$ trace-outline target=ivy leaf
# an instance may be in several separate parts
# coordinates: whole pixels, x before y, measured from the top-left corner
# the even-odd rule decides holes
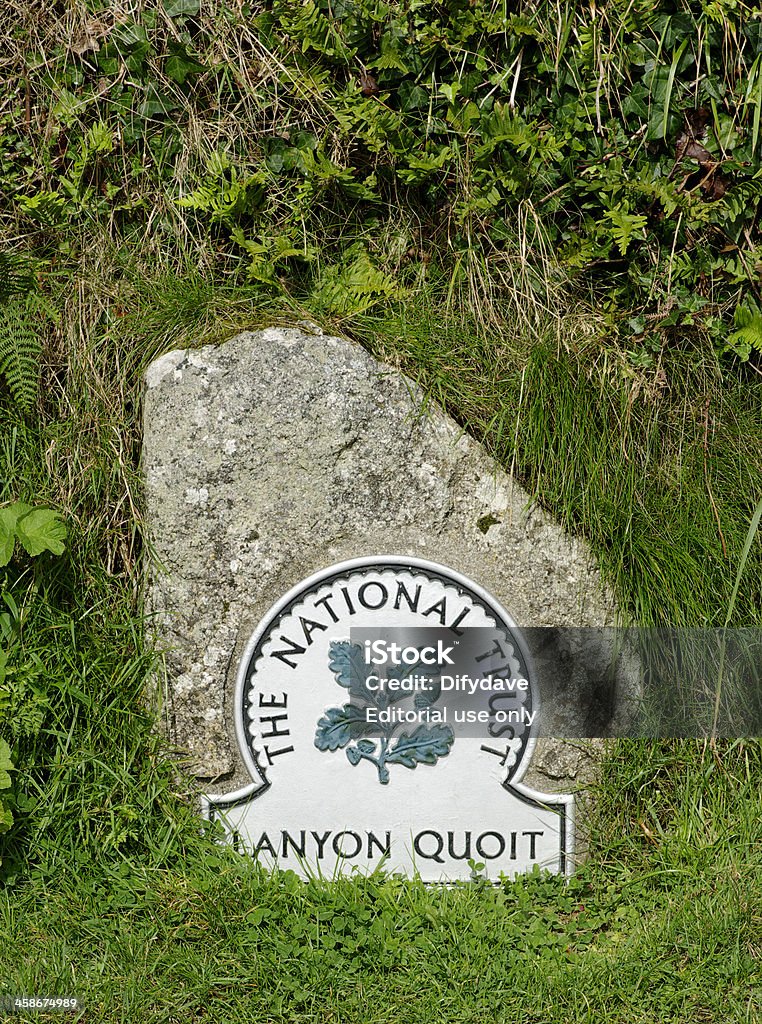
[[[163,4],[165,13],[170,18],[191,17],[198,14],[200,9],[200,0],[168,0]]]
[[[138,112],[140,116],[149,119],[154,117],[168,114],[171,110],[175,109],[178,105],[173,99],[158,92],[153,86],[149,86],[146,92],[146,96],[142,103],[138,106]]]
[[[131,53],[136,49],[144,47],[151,44],[144,26],[133,24],[126,24],[118,28],[113,32],[111,37],[114,44],[121,53]]]
[[[58,514],[51,509],[34,509],[19,519],[16,528],[16,533],[20,542],[28,553],[33,556],[38,555],[47,550],[56,555],[62,554],[65,548],[66,529]]]
[[[409,735],[405,733],[401,734],[394,748],[386,758],[386,763],[398,763],[408,768],[414,769],[419,764],[435,764],[438,758],[448,755],[454,739],[451,729],[447,726],[437,725],[430,727],[421,725]]]
[[[428,107],[430,100],[429,93],[422,87],[407,80],[402,80],[398,89],[398,100],[401,110],[406,113]]]
[[[315,746],[320,750],[334,751],[345,746],[351,740],[363,735],[370,727],[363,710],[353,705],[347,704],[340,708],[332,708],[319,720],[315,737]]]
[[[200,74],[207,70],[206,66],[187,53],[185,47],[180,44],[172,42],[169,45],[171,55],[167,59],[164,68],[166,74],[180,85],[184,84],[187,76]]]

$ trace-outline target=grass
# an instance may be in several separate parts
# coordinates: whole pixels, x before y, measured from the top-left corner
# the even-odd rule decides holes
[[[150,359],[174,346],[221,340],[238,330],[315,314],[301,305],[260,307],[245,289],[230,288],[192,270],[153,272],[121,252],[60,299],[67,335],[48,338],[45,403],[24,422],[7,402],[3,410],[2,497],[32,498],[64,509],[71,530],[68,554],[20,573],[13,590],[28,612],[13,660],[30,720],[11,723],[23,754],[17,790],[25,797],[15,829],[4,838],[0,914],[2,992],[82,996],[87,1021],[598,1021],[754,1021],[759,1014],[762,943],[762,802],[759,789],[762,746],[753,740],[710,747],[692,742],[618,744],[603,772],[589,863],[569,884],[537,876],[492,889],[478,883],[442,890],[383,876],[325,885],[265,874],[205,837],[186,797],[192,786],[162,748],[144,698],[152,664],[141,622],[140,376]],[[404,308],[354,318],[351,332],[373,350],[408,370],[571,528],[588,536],[625,611],[636,622],[724,623],[755,504],[760,416],[754,382],[725,374],[702,352],[665,352],[659,373],[634,372],[626,360],[594,349],[595,339],[557,323],[542,342],[536,324],[504,335],[457,318],[433,291],[422,291]],[[759,547],[751,546],[735,600],[734,623],[759,623]]]
[[[472,883],[441,890],[394,878],[370,877],[325,884],[303,883],[291,873],[265,874],[227,850],[216,850],[159,870],[132,858],[97,864],[76,861],[67,868],[38,867],[33,884],[21,892],[0,894],[3,939],[0,967],[16,992],[79,995],[85,1002],[84,1020],[109,1022],[240,1021],[558,1021],[753,1021],[758,1019],[762,918],[760,914],[759,749],[755,744],[729,753],[733,773],[714,757],[701,760],[688,747],[654,750],[643,745],[638,769],[630,751],[611,760],[613,815],[628,825],[569,883],[536,874],[498,888]]]
[[[497,460],[517,473],[527,488],[571,531],[588,537],[627,617],[641,625],[724,625],[750,523],[759,499],[761,407],[759,382],[739,375],[721,374],[715,358],[697,342],[694,350],[663,350],[657,368],[637,372],[623,353],[602,349],[599,342],[574,338],[532,341],[513,329],[510,350],[501,336],[429,310],[407,311],[403,316],[353,325],[353,332],[375,351],[411,371],[425,389],[485,443]],[[760,549],[756,544],[735,606],[733,624],[758,624],[762,597]]]

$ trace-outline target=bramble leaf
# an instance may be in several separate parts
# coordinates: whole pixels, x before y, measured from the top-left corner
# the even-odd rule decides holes
[[[31,506],[21,502],[16,502],[0,510],[0,567],[8,564],[13,554],[17,532],[17,526],[19,519],[32,511]]]

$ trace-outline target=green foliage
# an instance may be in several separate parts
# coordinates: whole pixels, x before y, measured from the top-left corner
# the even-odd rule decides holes
[[[11,780],[7,770],[13,767],[10,749],[2,734],[8,735],[15,741],[37,737],[50,705],[46,682],[51,676],[39,656],[33,651],[24,652],[22,642],[22,627],[28,609],[20,607],[14,592],[18,593],[24,569],[9,568],[17,540],[27,555],[35,557],[47,550],[58,556],[63,553],[66,530],[57,513],[47,508],[34,508],[22,502],[15,502],[0,509],[0,595],[2,611],[0,615],[0,740],[0,790],[10,789]],[[19,804],[17,793],[0,793],[0,833],[6,832],[15,824],[11,808]],[[20,806],[25,808],[26,802],[22,796]]]
[[[737,306],[733,318],[737,329],[728,336],[725,351],[731,351],[738,355],[743,361],[747,361],[753,351],[762,352],[762,313],[757,305]]]
[[[0,834],[8,831],[14,822],[9,795],[5,792],[11,788],[11,777],[9,773],[14,767],[10,754],[10,749],[6,741],[0,737]],[[2,688],[5,672],[5,657],[0,651],[0,701],[2,697]],[[3,861],[0,857],[0,866]]]
[[[0,304],[15,295],[28,293],[34,287],[34,277],[32,267],[28,258],[18,254],[0,251]]]
[[[16,75],[28,84],[28,102],[1,116],[0,179],[9,198],[3,215],[16,236],[25,232],[41,267],[76,255],[77,233],[99,222],[118,239],[145,232],[167,249],[194,248],[200,261],[248,278],[265,292],[284,291],[343,317],[404,297],[410,280],[431,276],[438,260],[451,275],[466,261],[484,269],[467,275],[462,299],[476,306],[516,299],[515,281],[506,279],[493,255],[517,243],[535,291],[552,276],[565,277],[578,296],[592,296],[610,334],[629,334],[631,320],[646,317],[650,337],[665,342],[706,332],[722,354],[758,359],[754,326],[735,319],[735,310],[759,301],[762,78],[759,17],[749,3],[691,5],[642,0],[596,5],[430,3],[410,0],[391,5],[372,0],[255,3],[240,12],[177,0],[158,9],[137,10],[114,24],[105,4],[90,4],[73,34],[85,49],[58,42],[19,60]],[[26,291],[23,260],[1,256],[0,295]],[[404,223],[404,260],[378,246]],[[520,237],[528,216],[533,221],[534,245]]]
[[[373,352],[407,371],[434,401],[450,411],[504,465],[517,475],[526,489],[573,534],[587,537],[626,617],[642,626],[723,626],[744,552],[749,522],[759,501],[762,379],[739,374],[720,378],[709,339],[685,349],[648,341],[648,322],[637,323],[627,346],[604,357],[595,338],[584,344],[576,334],[534,341],[516,354],[506,351],[511,332],[499,335],[423,303],[381,316],[374,312],[353,322],[353,331]],[[761,620],[762,546],[757,538],[750,549],[732,623],[738,626],[757,626]]]
[[[42,340],[38,331],[27,315],[27,301],[17,301],[8,304],[0,310],[0,369],[15,401],[24,410],[30,409],[35,402],[38,388],[39,364],[42,345]]]
[[[753,1013],[759,933],[759,742],[712,750],[618,744],[605,771],[593,864],[570,884],[538,875],[494,889],[477,882],[441,891],[382,876],[323,884],[263,873],[202,834],[178,766],[168,760],[145,697],[159,669],[146,646],[139,603],[141,554],[139,409],[142,371],[161,352],[315,312],[341,320],[376,353],[407,369],[574,531],[590,539],[626,613],[644,624],[759,623],[760,553],[749,524],[758,502],[759,389],[737,357],[757,361],[761,86],[758,22],[744,3],[485,4],[274,2],[237,7],[186,0],[132,6],[123,19],[98,0],[58,13],[10,1],[4,61],[9,94],[0,114],[0,229],[14,258],[0,258],[0,298],[20,316],[35,285],[57,305],[68,331],[21,372],[45,384],[35,417],[21,416],[13,392],[0,394],[0,514],[16,496],[65,510],[77,538],[67,559],[27,556],[63,543],[52,517],[0,516],[4,557],[0,721],[15,764],[2,800],[16,820],[2,838],[4,879],[26,881],[0,904],[0,972],[19,992],[80,990],[98,1020],[168,1019],[502,1020],[509,990],[517,1020],[746,1020]],[[392,773],[446,754],[447,736],[406,737]],[[362,762],[378,757],[337,710],[323,735]],[[563,310],[591,296],[608,338],[569,331]],[[500,330],[485,331],[479,314],[492,303]],[[705,334],[728,356],[722,377]],[[537,310],[541,329],[528,330],[523,311]]]
[[[0,509],[0,567],[7,565],[12,557],[16,539],[30,556],[36,556],[45,551],[49,551],[56,555],[62,554],[65,547],[66,529],[58,513],[46,508],[34,508],[22,502],[16,502]]]
[[[40,365],[44,332],[49,325],[51,317],[50,307],[37,296],[32,294],[22,297],[16,297],[0,307],[0,372],[4,377],[13,398],[21,410],[28,411],[34,406],[38,393]]]
[[[757,997],[762,859],[759,844],[761,746],[755,740],[702,754],[696,743],[622,745],[609,756],[597,801],[607,806],[611,831],[603,848],[596,830],[591,860],[569,880],[538,872],[493,886],[478,880],[482,864],[470,862],[474,881],[442,888],[379,873],[350,879],[301,881],[293,872],[267,873],[229,850],[197,842],[176,865],[159,866],[101,852],[74,858],[74,872],[48,860],[39,865],[31,882],[0,902],[0,927],[8,938],[0,949],[0,971],[17,992],[41,992],[45,981],[60,992],[77,991],[102,1024],[122,1022],[126,999],[133,1019],[157,1022],[168,1019],[288,1022],[338,1020],[352,1024],[490,1022],[506,1020],[506,999],[515,1024],[587,1022],[684,1024],[689,1021],[748,1021]]]
[[[264,176],[256,174],[240,176],[236,167],[223,152],[216,152],[208,159],[205,177],[194,191],[178,200],[180,206],[208,216],[211,223],[219,223],[234,227],[245,214],[252,212],[262,201]]]
[[[381,300],[399,297],[400,289],[393,279],[376,266],[368,253],[361,248],[353,247],[341,263],[329,267],[317,281],[312,296],[315,307],[337,318],[354,316],[367,310]]]

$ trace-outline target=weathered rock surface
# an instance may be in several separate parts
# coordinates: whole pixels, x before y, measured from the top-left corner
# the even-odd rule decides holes
[[[474,579],[498,598],[519,625],[604,625],[612,621],[614,607],[584,544],[567,536],[453,420],[428,403],[414,384],[349,341],[294,329],[270,329],[240,335],[221,346],[171,352],[151,364],[146,376],[144,463],[149,534],[155,564],[148,596],[172,686],[166,709],[170,732],[198,776],[216,780],[228,776],[231,789],[243,782],[229,707],[238,660],[257,622],[272,604],[303,577],[340,560],[372,554],[412,555],[443,563]],[[556,791],[566,789],[590,758],[588,748],[540,741],[527,782]]]

